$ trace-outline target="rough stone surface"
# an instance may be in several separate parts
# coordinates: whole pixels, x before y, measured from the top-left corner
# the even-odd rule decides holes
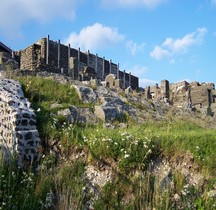
[[[88,87],[84,85],[73,85],[73,86],[77,92],[79,96],[80,100],[82,100],[83,103],[92,103],[96,101],[97,97],[95,93],[92,88]]]
[[[31,162],[38,160],[39,156],[38,154],[38,150],[40,147],[40,141],[38,132],[36,128],[36,117],[34,111],[30,108],[30,104],[24,96],[20,83],[16,81],[8,79],[0,79],[0,140],[1,148],[8,150],[8,154],[14,152],[18,154],[18,163],[22,166],[24,160]]]
[[[98,123],[98,117],[94,114],[92,109],[88,108],[77,108],[76,106],[70,105],[68,109],[66,109],[58,111],[58,115],[62,115],[66,117],[68,122],[68,123],[73,124],[77,123],[88,124],[94,125]]]

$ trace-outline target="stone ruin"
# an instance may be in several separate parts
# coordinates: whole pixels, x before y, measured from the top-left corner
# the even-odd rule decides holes
[[[43,38],[25,49],[14,52],[9,48],[0,42],[0,70],[9,68],[14,69],[19,68],[22,70],[28,70],[28,72],[53,73],[60,75],[64,75],[74,80],[84,81],[92,86],[97,86],[99,81],[105,88],[116,89],[124,89],[127,96],[134,90],[138,90],[139,86],[139,79],[130,73],[129,74],[124,71],[120,71],[119,64],[112,63],[112,60],[108,61],[104,58],[91,54],[89,51],[85,53],[70,47],[70,45],[66,46],[58,42],[51,41],[49,37]],[[38,151],[40,147],[40,141],[38,132],[36,128],[36,117],[34,111],[30,108],[30,104],[24,97],[20,84],[16,81],[5,79],[0,79],[0,143],[1,149],[4,153],[9,155],[13,152],[18,155],[18,161],[21,166],[25,160],[32,162],[39,159],[39,155]],[[185,81],[170,84],[168,80],[162,80],[160,86],[158,84],[146,87],[142,93],[142,98],[159,101],[163,101],[177,107],[204,109],[210,107],[215,104],[216,94],[214,83],[201,83],[195,82],[189,83]],[[107,105],[106,100],[103,107],[96,107],[99,114],[104,113],[114,107]],[[1,75],[3,71],[0,71],[0,77]]]
[[[211,107],[211,104],[215,103],[216,93],[215,87],[214,83],[204,83],[194,82],[188,83],[187,81],[183,81],[176,83],[169,84],[169,81],[165,80],[162,80],[161,83],[160,88],[157,83],[155,86],[150,86],[145,88],[145,98],[148,99],[159,100],[163,100],[175,106],[180,107],[190,108],[194,107],[198,109]]]
[[[56,73],[63,74],[70,77],[75,80],[85,81],[89,81],[92,79],[96,79],[102,81],[104,81],[107,75],[112,74],[117,78],[116,84],[119,86],[122,81],[122,87],[126,88],[130,86],[136,91],[139,87],[139,79],[135,76],[130,73],[129,74],[119,69],[119,64],[114,64],[110,58],[110,61],[97,55],[91,54],[89,50],[85,53],[80,51],[80,47],[78,50],[70,47],[70,44],[66,46],[60,43],[60,40],[57,42],[50,40],[49,35],[47,38],[43,38],[25,49],[19,51],[13,52],[14,58],[19,64],[19,68],[22,70],[40,71],[44,71]]]
[[[39,134],[36,128],[36,116],[34,112],[30,107],[30,103],[28,101],[24,96],[20,83],[16,81],[8,79],[0,79],[0,147],[3,154],[5,158],[8,158],[14,154],[17,156],[18,164],[19,166],[23,166],[24,162],[28,162],[31,164],[39,159],[39,155],[38,151],[40,147],[40,141]]]

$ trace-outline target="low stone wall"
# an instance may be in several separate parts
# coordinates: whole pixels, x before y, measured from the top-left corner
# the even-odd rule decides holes
[[[30,107],[30,103],[28,101],[24,96],[20,83],[16,81],[7,79],[0,79],[0,148],[7,153],[3,153],[9,155],[13,154],[17,155],[18,164],[23,167],[24,161],[30,162],[31,163],[39,159],[39,155],[38,151],[40,147],[40,141],[38,132],[36,128],[36,116],[34,112]]]

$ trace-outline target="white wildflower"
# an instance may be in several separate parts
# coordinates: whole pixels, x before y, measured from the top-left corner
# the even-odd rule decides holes
[[[124,158],[128,158],[130,155],[129,154],[125,154],[124,157]]]

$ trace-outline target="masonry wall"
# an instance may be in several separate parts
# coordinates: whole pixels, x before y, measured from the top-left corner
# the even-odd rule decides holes
[[[73,63],[69,58],[72,57],[77,58],[77,63],[78,71],[83,71],[86,66],[90,66],[90,67],[95,69],[95,74],[96,72],[95,78],[99,79],[104,80],[107,75],[111,73],[117,75],[118,65],[106,60],[102,58],[88,52],[87,53],[81,52],[73,48],[70,48],[70,55],[68,52],[68,46],[63,45],[59,42],[54,42],[56,41],[49,40],[48,45],[49,45],[48,56],[48,62],[47,59],[47,39],[43,38],[34,44],[25,49],[20,52],[20,69],[37,70],[44,70],[57,73],[62,73],[69,76],[72,74],[70,69]],[[125,78],[125,85],[126,87],[130,85],[133,89],[137,89],[139,85],[138,82],[138,78],[132,75],[131,76],[131,85],[129,79],[129,74],[126,73]],[[124,79],[122,73],[119,73],[119,79]],[[78,79],[77,75],[74,79]]]
[[[30,107],[30,103],[25,99],[22,91],[21,86],[17,81],[6,79],[1,79],[0,82],[0,148],[5,151],[6,151],[7,155],[11,155],[14,151],[18,156],[18,163],[21,167],[24,161],[33,162],[39,159],[39,155],[38,150],[40,146],[40,141],[38,132],[36,128],[36,115]]]
[[[201,86],[196,87],[192,88],[191,89],[190,93],[191,97],[191,100],[193,105],[200,105],[201,107],[204,106],[210,106],[211,102],[212,102],[211,97],[210,90],[209,90],[204,86],[205,87]]]

